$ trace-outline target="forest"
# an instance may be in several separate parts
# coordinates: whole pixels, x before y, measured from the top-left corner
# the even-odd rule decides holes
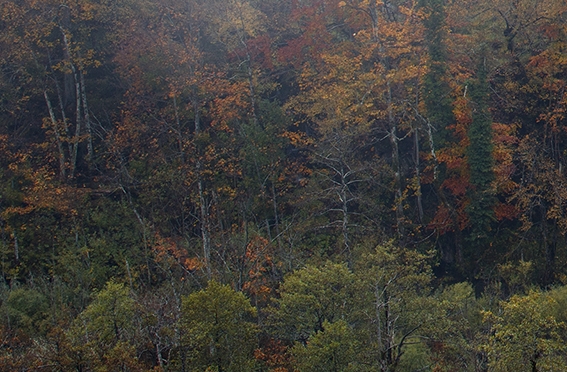
[[[0,0],[0,371],[97,371],[336,372],[567,371],[567,2],[560,0]]]

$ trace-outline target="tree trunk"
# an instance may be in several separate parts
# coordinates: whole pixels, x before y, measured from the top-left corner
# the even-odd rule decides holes
[[[61,112],[62,120],[63,124],[64,136],[67,143],[68,149],[68,154],[72,154],[72,145],[70,141],[69,140],[70,135],[69,131],[68,122],[66,116],[63,97],[59,83],[57,79],[54,79],[58,97],[59,108]]]
[[[388,80],[387,87],[387,99],[389,132],[389,138],[392,149],[392,167],[394,171],[395,202],[395,212],[398,236],[402,239],[405,235],[404,224],[403,199],[403,194],[399,153],[399,139],[397,136],[397,125],[395,121],[393,110],[393,102],[391,84]]]
[[[59,177],[62,182],[66,178],[65,160],[65,155],[61,138],[55,114],[49,98],[48,94],[46,90],[44,90],[44,97],[47,105],[54,134],[59,154],[59,168],[60,166]]]
[[[420,224],[422,224],[424,215],[422,201],[422,194],[420,168],[420,157],[419,132],[417,126],[414,130],[414,137],[415,159],[415,186],[414,184],[415,189],[414,191],[416,195],[418,212],[418,219]]]
[[[75,67],[70,61],[70,63],[75,83],[76,105],[76,123],[75,132],[73,140],[73,150],[71,164],[71,176],[72,178],[75,174],[77,163],[78,153],[78,149],[80,142],[81,129],[82,124],[81,107],[81,101],[80,84]]]
[[[73,75],[75,86],[75,97],[76,119],[76,125],[71,156],[70,175],[72,178],[75,174],[77,164],[78,150],[80,140],[82,119],[81,112],[82,103],[81,100],[82,95],[81,91],[80,80],[77,70],[72,60],[70,53],[70,47],[66,33],[62,26],[59,27],[63,37],[63,44],[68,62]]]
[[[209,213],[209,205],[205,197],[204,184],[202,177],[202,168],[203,168],[200,157],[201,153],[200,149],[197,149],[198,153],[197,155],[196,170],[199,199],[200,211],[200,219],[203,254],[204,258],[206,271],[208,279],[212,279],[211,258],[210,224]],[[193,103],[195,132],[195,137],[199,137],[201,131],[200,114],[197,93],[194,91],[192,103]]]
[[[87,98],[85,85],[84,74],[81,70],[79,72],[81,91],[81,97],[84,119],[85,127],[87,134],[87,160],[91,163],[94,157],[94,152],[92,138],[92,131],[89,111],[87,102]]]

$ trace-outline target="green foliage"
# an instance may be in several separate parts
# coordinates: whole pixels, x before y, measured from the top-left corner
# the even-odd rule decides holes
[[[130,289],[121,284],[113,282],[108,282],[105,288],[96,293],[91,303],[74,321],[67,334],[71,344],[71,351],[74,355],[75,360],[80,361],[91,368],[105,370],[109,367],[115,366],[119,368],[128,365],[138,365],[134,347],[135,335],[135,302],[130,293]],[[119,361],[116,356],[120,356]]]
[[[337,264],[328,262],[321,268],[309,265],[287,276],[279,289],[280,297],[274,300],[274,305],[270,310],[270,325],[277,336],[285,340],[306,342],[309,337],[315,333],[323,330],[325,322],[333,323],[339,320],[348,320],[353,310],[355,289],[355,277],[345,264]]]
[[[415,341],[407,344],[404,351],[404,354],[400,360],[399,364],[396,368],[397,371],[406,372],[421,371],[430,369],[432,364],[431,354],[430,351],[424,342]]]
[[[9,291],[6,299],[0,308],[3,314],[3,321],[9,328],[20,329],[31,335],[38,334],[43,327],[42,324],[48,317],[48,310],[49,306],[47,298],[41,293],[35,289],[23,287]]]
[[[215,281],[210,281],[206,289],[191,294],[183,298],[182,313],[180,323],[180,327],[183,337],[181,346],[184,350],[180,355],[186,355],[190,371],[240,371],[244,372],[253,370],[255,363],[253,352],[257,345],[257,337],[258,329],[254,321],[256,314],[256,309],[251,306],[249,300],[240,292],[236,292],[226,285],[221,284]]]
[[[356,361],[356,354],[358,347],[358,342],[352,330],[344,320],[338,320],[337,322],[331,323],[324,321],[322,330],[309,337],[306,345],[297,342],[292,349],[291,352],[296,362],[296,368],[301,372],[314,372],[321,371],[340,372],[359,371],[364,370]]]
[[[93,301],[79,316],[76,322],[76,326],[83,329],[87,338],[95,339],[102,344],[112,343],[119,340],[128,339],[131,335],[133,325],[135,301],[130,295],[130,289],[121,284],[112,282],[108,282],[105,288],[99,292],[95,294]]]
[[[485,313],[485,320],[492,324],[492,335],[484,348],[488,354],[490,369],[496,371],[513,371],[526,370],[526,367],[533,371],[550,371],[565,370],[567,366],[565,339],[565,324],[554,317],[553,311],[557,306],[557,302],[549,294],[538,291],[532,291],[525,296],[513,296],[510,300],[501,303],[501,313],[497,314],[490,312]]]
[[[549,311],[552,311],[551,314],[559,322],[567,324],[567,286],[563,285],[564,286],[559,286],[548,291],[547,294],[554,300],[555,306]]]
[[[405,352],[408,345],[421,342],[421,335],[427,334],[427,325],[437,321],[434,303],[428,299],[431,288],[432,275],[430,261],[432,256],[396,246],[393,241],[379,246],[371,253],[362,256],[355,271],[357,279],[357,298],[353,312],[358,320],[357,328],[361,338],[367,340],[362,346],[365,361],[378,366],[383,371],[395,370],[403,363],[426,365],[428,357],[416,351],[412,358],[414,361],[406,360]],[[419,361],[415,359],[420,355],[424,357]]]
[[[485,327],[483,327],[481,311],[486,301],[476,300],[473,288],[469,283],[464,282],[446,286],[434,295],[430,309],[433,321],[425,325],[424,334],[430,353],[430,358],[437,371],[476,371],[478,366],[482,365],[483,356],[480,348],[484,335]]]

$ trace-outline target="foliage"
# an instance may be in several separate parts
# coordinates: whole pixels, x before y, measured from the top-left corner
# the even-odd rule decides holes
[[[43,328],[42,322],[48,317],[48,305],[47,298],[37,290],[29,288],[18,288],[9,292],[5,300],[2,305],[3,323],[10,329],[20,329],[31,335],[35,334]]]
[[[346,265],[327,262],[323,267],[307,266],[287,276],[279,289],[280,297],[274,300],[274,304],[270,311],[270,324],[274,329],[274,334],[287,341],[299,341],[305,343],[316,332],[323,331],[325,322],[333,323],[339,320],[348,320],[352,310],[355,291],[355,277]]]
[[[297,342],[291,351],[296,361],[297,370],[306,372],[323,370],[336,372],[357,371],[363,370],[356,364],[356,357],[357,343],[352,331],[344,320],[340,320],[334,323],[324,322],[322,330],[312,335],[305,345]]]
[[[0,367],[7,370],[274,370],[472,370],[530,368],[544,370],[564,368],[564,286],[567,282],[567,136],[565,111],[567,107],[567,6],[565,0],[293,0],[130,0],[120,1],[4,0],[0,5]]]
[[[241,293],[233,291],[230,287],[221,284],[215,281],[210,281],[207,288],[189,295],[183,299],[183,304],[180,325],[183,336],[181,347],[185,350],[181,354],[187,356],[187,364],[190,370],[198,371],[210,369],[220,371],[248,371],[253,370],[255,362],[253,358],[253,352],[257,344],[257,328],[254,322],[256,311],[250,304],[247,298]]]
[[[485,313],[485,319],[492,324],[492,334],[486,347],[489,359],[489,366],[496,371],[509,371],[523,369],[527,366],[532,370],[558,370],[566,368],[564,330],[565,325],[561,322],[557,321],[550,310],[557,306],[553,298],[547,294],[536,291],[532,291],[525,296],[514,296],[508,301],[502,303],[502,313],[498,315],[489,312]]]

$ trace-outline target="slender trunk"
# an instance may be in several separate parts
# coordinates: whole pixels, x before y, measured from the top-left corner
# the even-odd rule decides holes
[[[125,194],[134,214],[140,224],[142,231],[142,235],[144,246],[144,252],[146,264],[147,275],[148,281],[148,285],[152,284],[151,283],[150,261],[149,246],[147,235],[147,231],[146,224],[143,219],[134,206],[130,195],[122,185],[121,187],[124,194]],[[126,262],[127,266],[128,264],[127,260]],[[129,269],[129,266],[126,267]],[[129,272],[128,273],[130,276]]]
[[[186,372],[187,370],[187,354],[185,348],[181,347],[180,353],[181,365],[181,372]]]
[[[433,159],[434,163],[434,173],[433,178],[435,182],[438,178],[438,171],[439,163],[438,159],[436,155],[435,145],[431,123],[427,120],[427,131],[430,149],[430,153]]]
[[[72,60],[70,53],[70,48],[67,36],[65,30],[60,25],[60,30],[62,34],[63,38],[64,47],[70,68],[72,72],[75,84],[75,97],[76,101],[75,105],[76,109],[76,123],[75,134],[73,140],[73,146],[71,155],[70,176],[74,177],[77,163],[78,149],[80,141],[81,127],[82,122],[81,109],[82,104],[81,99],[81,94],[80,79],[76,68]]]
[[[202,170],[203,166],[200,159],[201,153],[200,149],[197,149],[198,154],[197,155],[196,170],[200,210],[200,219],[203,253],[206,271],[208,279],[212,279],[211,258],[210,220],[209,217],[209,204],[205,198],[204,183],[202,177]],[[198,137],[201,132],[200,114],[197,93],[194,91],[193,98],[194,119],[195,131],[195,136]]]
[[[161,354],[161,349],[158,342],[155,346],[156,350],[156,354],[158,361],[158,365],[163,371],[164,369],[164,365],[163,360]]]
[[[400,238],[403,238],[404,234],[404,228],[403,223],[404,219],[403,204],[403,194],[401,178],[401,170],[399,154],[399,139],[397,136],[397,127],[394,116],[393,109],[393,102],[391,84],[388,80],[387,87],[387,105],[389,128],[390,132],[389,137],[392,148],[392,166],[394,171],[395,203],[395,211],[397,226],[397,231]]]
[[[73,149],[71,165],[71,176],[72,178],[75,174],[77,163],[78,153],[78,149],[80,142],[81,128],[82,124],[81,107],[81,100],[80,85],[76,70],[71,61],[70,63],[73,74],[75,83],[76,105],[76,125],[75,132],[73,140]]]
[[[59,108],[60,108],[63,123],[64,137],[64,138],[67,143],[68,149],[68,153],[72,155],[72,145],[69,139],[70,136],[68,124],[68,119],[67,121],[65,110],[63,97],[59,83],[57,79],[54,79],[58,97]]]
[[[274,217],[274,225],[276,232],[276,238],[278,246],[281,250],[280,226],[279,225],[279,217],[277,201],[277,197],[275,187],[275,180],[273,180],[272,183],[271,187],[272,195],[272,202]]]
[[[375,306],[377,325],[377,335],[378,349],[381,353],[383,349],[383,333],[382,329],[381,312],[382,303],[381,299],[380,292],[378,285],[377,285],[375,289],[375,296],[376,302]]]
[[[44,96],[49,113],[57,146],[59,154],[59,165],[60,169],[59,174],[60,180],[62,181],[66,178],[65,161],[65,155],[61,138],[54,111],[50,100],[48,94],[46,90],[44,90]]]
[[[207,275],[208,279],[211,279],[212,275],[211,264],[211,253],[210,230],[210,225],[208,213],[208,204],[205,199],[203,187],[203,182],[198,175],[198,188],[200,205],[201,219],[201,230],[203,249],[204,258],[205,262]],[[200,173],[200,160],[197,163],[198,172]]]
[[[129,284],[132,291],[133,289],[133,281],[132,277],[129,263],[127,259],[125,259],[125,265],[129,281]]]
[[[392,351],[393,351],[394,334],[393,327],[389,305],[388,294],[387,296],[387,291],[384,291],[385,305],[384,304],[385,312],[386,329],[387,335],[385,369],[387,371],[391,368],[388,368],[392,365],[393,357]]]
[[[53,79],[57,94],[59,107],[61,113],[63,128],[63,142],[67,142],[68,150],[68,154],[72,154],[72,148],[71,144],[69,140],[69,133],[68,122],[66,116],[64,101],[59,82],[54,74]],[[50,65],[54,65],[54,64],[51,58],[51,55],[47,49],[47,53],[49,60]]]
[[[420,156],[419,137],[419,133],[416,126],[414,132],[414,136],[415,158],[415,186],[414,184],[415,189],[414,191],[416,195],[417,201],[418,212],[419,222],[421,225],[423,222],[423,218],[424,214],[422,202],[422,194],[420,168]]]
[[[13,233],[14,237],[14,251],[15,259],[16,263],[19,262],[19,243],[17,233],[16,235],[15,229]]]
[[[174,93],[173,98],[174,110],[176,126],[178,144],[181,163],[184,164],[185,162],[184,152],[183,147],[183,140],[181,127],[181,123],[179,115],[179,109],[177,101],[177,95],[175,94]]]
[[[87,159],[90,163],[92,161],[94,156],[94,152],[92,138],[92,131],[89,111],[87,102],[87,98],[85,84],[84,74],[81,70],[79,72],[81,91],[81,97],[84,119],[85,127],[87,134]]]
[[[379,17],[378,12],[378,6],[376,1],[370,1],[368,4],[368,12],[372,22],[372,40],[377,43],[379,39],[378,34],[378,25],[379,27],[378,20]]]
[[[348,200],[349,202],[348,187],[347,182],[346,182],[344,169],[341,169],[341,187],[339,196],[341,200],[342,204],[341,208],[343,217],[342,222],[342,231],[344,243],[344,252],[347,258],[347,262],[351,265],[350,252],[350,238],[348,229],[349,221],[348,216],[349,218]]]
[[[550,228],[545,217],[547,213],[546,208],[541,208],[543,209],[542,214],[543,218],[542,223],[542,243],[544,247],[543,251],[545,252],[545,268],[543,280],[545,285],[553,283],[554,278],[556,255],[556,244],[557,238],[555,222],[553,224]]]

